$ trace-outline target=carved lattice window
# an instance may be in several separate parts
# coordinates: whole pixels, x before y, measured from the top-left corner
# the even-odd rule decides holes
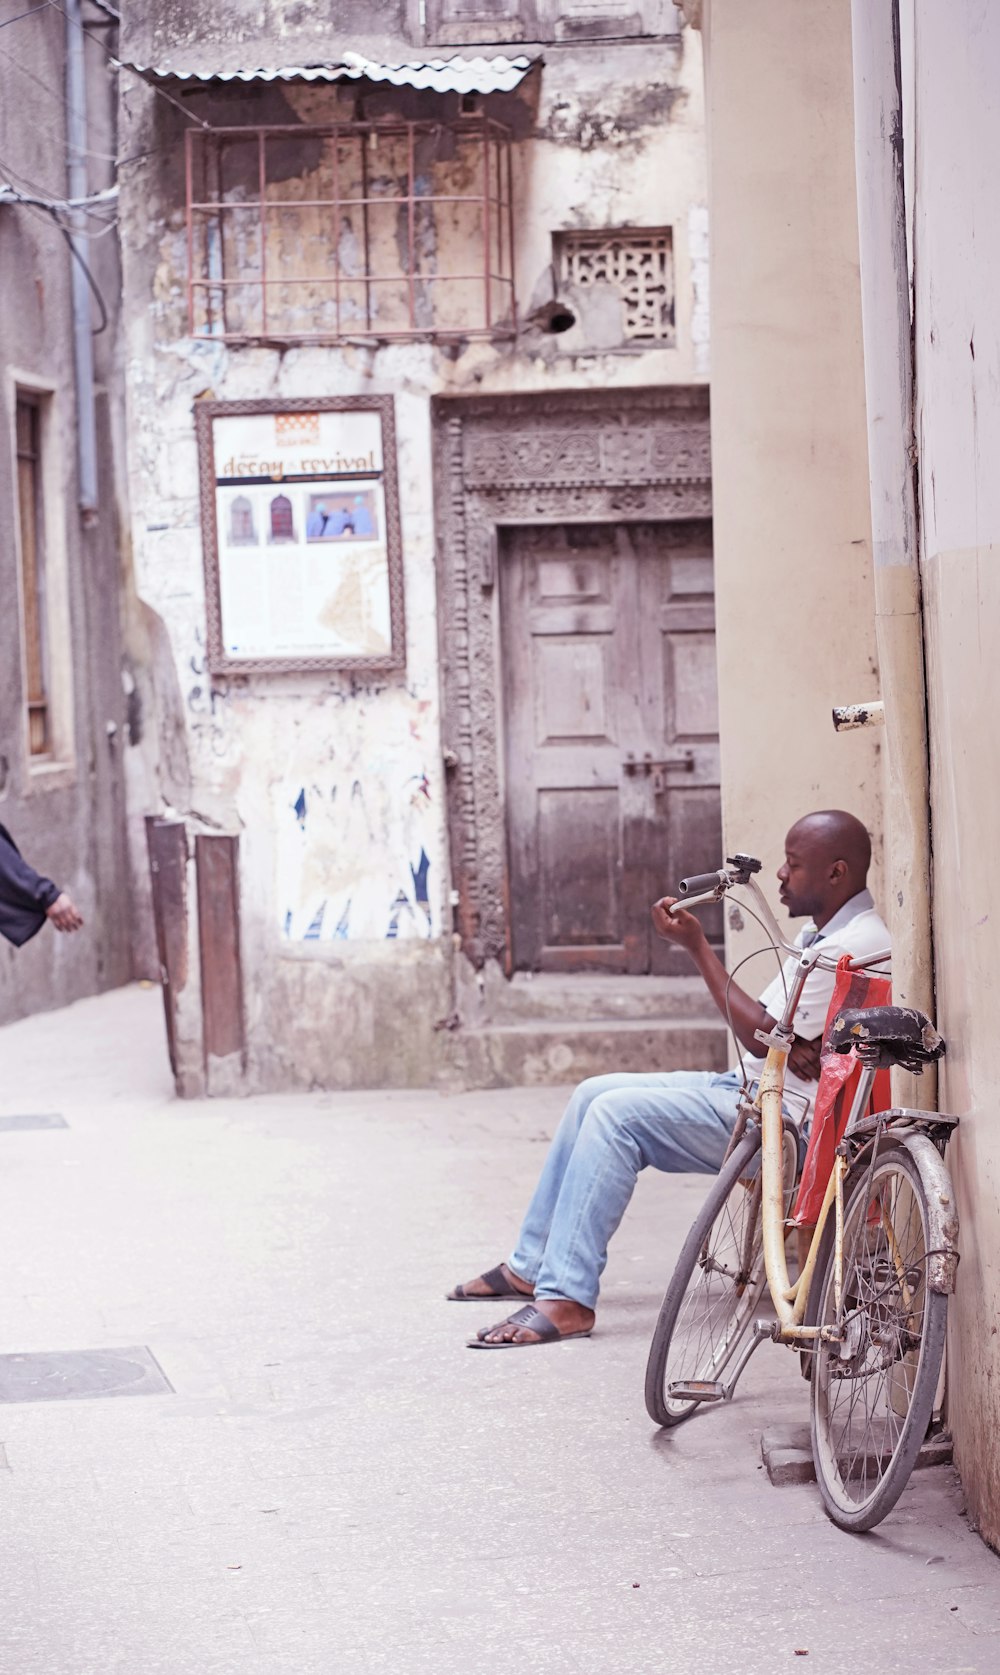
[[[557,243],[562,279],[566,284],[579,288],[606,286],[617,292],[622,304],[622,334],[625,342],[669,346],[675,341],[675,307],[672,238],[670,229],[626,229],[594,232],[573,231],[558,235]]]

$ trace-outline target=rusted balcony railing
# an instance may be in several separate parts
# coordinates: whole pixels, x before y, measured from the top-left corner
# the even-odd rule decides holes
[[[407,120],[191,130],[185,135],[189,329],[194,337],[226,341],[312,342],[505,336],[516,332],[511,141],[505,127],[478,113],[449,124]]]

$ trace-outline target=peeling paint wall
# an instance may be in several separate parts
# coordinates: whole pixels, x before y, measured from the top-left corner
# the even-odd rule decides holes
[[[1000,613],[1000,406],[1000,326],[996,280],[1000,258],[995,178],[1000,122],[995,93],[1000,77],[1000,14],[993,8],[958,0],[945,17],[923,0],[901,6],[905,61],[910,62],[912,81],[904,81],[903,102],[909,113],[906,161],[913,211],[916,421],[931,769],[934,937],[937,1021],[949,1047],[939,1071],[940,1106],[962,1120],[948,1153],[960,1202],[962,1255],[950,1317],[948,1414],[970,1512],[991,1545],[1000,1548],[1000,1339],[996,1327],[1000,1302],[1000,1137],[994,1108],[1000,1079],[1000,1041],[996,1026],[1000,904],[993,859],[1000,808],[996,720],[1000,699],[1000,673],[995,649]]]
[[[0,207],[0,270],[4,279],[0,321],[0,640],[0,818],[33,866],[72,894],[87,921],[81,934],[65,937],[47,925],[20,951],[0,938],[0,1023],[72,1001],[127,981],[132,974],[132,909],[125,851],[124,780],[133,753],[126,694],[122,690],[119,491],[124,467],[118,418],[120,400],[118,255],[113,231],[89,221],[86,259],[106,308],[106,325],[94,337],[99,512],[85,523],[79,509],[70,254],[57,224],[39,208],[7,201]],[[51,202],[67,196],[66,19],[54,7],[22,27],[17,47],[0,55],[0,180]],[[29,751],[26,656],[22,628],[15,406],[20,392],[39,402],[42,585],[49,747],[43,758]],[[86,42],[84,66],[88,112],[88,190],[101,192],[114,181],[115,103],[104,47]],[[102,315],[94,303],[92,324],[98,328]]]
[[[713,227],[713,437],[719,559],[770,560],[768,597],[725,589],[731,607],[743,606],[720,633],[720,656],[738,661],[754,628],[765,631],[758,673],[746,676],[744,734],[730,715],[727,790],[733,839],[744,834],[731,809],[747,810],[766,831],[778,790],[788,818],[791,764],[801,765],[799,782],[878,821],[878,783],[870,735],[828,733],[827,695],[862,701],[877,694],[865,505],[868,491],[860,394],[855,158],[849,60],[851,7],[843,0],[803,7],[792,0],[686,0],[685,11],[707,31]],[[948,1045],[938,1070],[940,1108],[961,1118],[948,1150],[961,1219],[958,1283],[950,1308],[946,1408],[969,1514],[989,1543],[1000,1550],[1000,1132],[995,1113],[1000,1061],[996,994],[1000,896],[993,859],[1000,813],[996,743],[1000,672],[995,646],[1000,615],[1000,331],[996,277],[1000,264],[995,162],[1000,146],[1000,11],[977,0],[958,0],[945,11],[930,0],[899,0],[904,166],[913,289],[915,429],[931,780],[932,901],[910,904],[932,915],[937,1023]],[[878,179],[884,161],[858,150],[862,194],[887,209],[882,226],[868,221],[882,248],[861,253],[887,263],[898,229]],[[870,334],[910,355],[892,294],[882,316],[865,321]],[[873,495],[898,496],[898,479],[872,454]],[[810,704],[790,647],[808,648]],[[899,423],[889,404],[867,415],[875,427]],[[885,689],[885,704],[903,710],[913,693]],[[882,63],[859,57],[865,76],[881,76]],[[779,759],[768,726],[781,726]],[[742,761],[733,772],[733,749],[743,742]]]
[[[430,401],[439,394],[705,383],[708,374],[706,225],[700,58],[697,38],[547,48],[544,68],[522,98],[488,99],[488,108],[513,128],[517,292],[524,325],[517,343],[466,340],[283,348],[196,342],[187,333],[181,114],[133,77],[123,84],[123,197],[133,535],[138,593],[171,648],[172,665],[156,733],[172,741],[171,770],[159,776],[160,801],[205,824],[241,834],[241,891],[249,1047],[248,1086],[386,1084],[430,1081],[444,1069],[446,1033],[434,1028],[453,1012],[452,947],[439,708]],[[210,677],[205,660],[205,606],[192,409],[198,398],[348,396],[353,393],[391,394],[395,400],[407,629],[406,675],[362,680],[343,674]],[[548,307],[560,294],[551,239],[562,230],[631,226],[671,228],[676,289],[675,345],[637,349],[619,333],[597,339],[583,320],[559,334],[546,329]],[[366,113],[430,111],[425,97],[353,85],[351,90],[275,85],[194,92],[184,106],[216,123],[317,121],[360,105]],[[246,58],[308,62],[329,54],[299,33],[258,41],[242,21]],[[445,215],[424,226],[424,258],[444,271],[461,256],[462,218]],[[157,19],[153,42],[139,20],[129,56],[169,56],[167,27]],[[201,12],[217,36],[217,8],[184,8],[185,28],[172,55],[198,40]],[[322,255],[322,218],[302,208],[296,233]],[[307,196],[319,166],[307,142],[301,149],[299,198]],[[239,57],[240,40],[230,32],[225,51]]]

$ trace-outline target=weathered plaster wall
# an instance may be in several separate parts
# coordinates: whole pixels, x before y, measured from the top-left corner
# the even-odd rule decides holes
[[[210,385],[216,396],[307,396],[321,390],[395,392],[407,615],[407,668],[404,680],[362,681],[346,676],[210,677],[204,657],[204,596],[191,407],[205,386],[205,368],[166,355],[162,376],[141,391],[137,374],[132,381],[135,483],[137,579],[141,595],[169,633],[184,716],[189,796],[177,809],[212,826],[241,833],[243,932],[252,1080],[263,1083],[367,1080],[350,1044],[371,1063],[370,1080],[424,1080],[379,1032],[406,1016],[398,988],[383,975],[363,1016],[352,1016],[354,982],[330,980],[378,958],[380,943],[420,942],[431,968],[410,999],[429,1023],[448,1012],[447,991],[438,992],[446,896],[437,703],[435,606],[427,403],[405,387],[428,351],[398,349],[380,379],[359,377],[349,365],[317,351],[280,355],[274,351],[218,352]]]
[[[841,806],[856,812],[873,831],[877,863],[882,839],[878,740],[865,731],[835,736],[829,715],[833,704],[875,697],[879,689],[874,635],[865,409],[855,202],[849,0],[710,0],[705,6],[712,255],[712,432],[724,826],[728,843],[765,858],[765,882],[771,886],[788,825],[810,808]],[[727,927],[730,966],[756,945],[755,927],[733,914]],[[748,969],[751,983],[771,975],[764,956]]]
[[[1000,683],[995,645],[1000,616],[1000,415],[1000,322],[995,284],[1000,260],[1000,229],[993,209],[1000,120],[995,94],[1000,76],[1000,13],[967,0],[957,0],[944,24],[937,8],[920,0],[902,11],[914,69],[912,143],[905,162],[914,184],[915,370],[930,739],[937,1013],[949,1049],[940,1069],[940,1105],[962,1119],[949,1153],[959,1195],[962,1259],[950,1322],[948,1410],[968,1504],[990,1544],[1000,1547],[1000,1339],[994,1330],[1000,1308],[1000,1138],[995,1111],[1000,1065],[997,1007],[1000,894],[992,859],[1000,817],[997,729]]]
[[[703,78],[698,36],[689,33],[682,42],[644,43],[601,50],[548,48],[542,78],[535,139],[517,149],[516,197],[520,205],[517,246],[520,307],[530,329],[550,299],[564,301],[568,294],[552,272],[552,232],[625,226],[670,227],[673,231],[677,327],[676,348],[595,355],[595,329],[581,309],[577,326],[559,335],[530,330],[523,355],[511,358],[490,380],[490,388],[535,386],[583,382],[591,385],[696,383],[708,380],[708,271]],[[570,297],[575,309],[587,298]]]
[[[407,57],[405,36],[412,0],[313,0],[203,0],[195,7],[186,0],[130,0],[125,17],[124,42],[129,60],[145,65],[167,62],[184,65],[208,51],[216,68],[265,67],[322,62],[345,47],[368,54],[396,49],[394,62]]]
[[[530,323],[518,345],[469,342],[276,349],[194,342],[187,334],[183,194],[178,141],[184,122],[173,108],[130,79],[123,95],[125,153],[138,159],[123,169],[133,530],[137,589],[172,663],[159,677],[160,799],[177,811],[241,834],[243,928],[251,1086],[428,1082],[443,1065],[443,1035],[432,1028],[453,1010],[451,924],[439,715],[430,400],[437,393],[703,383],[707,377],[707,263],[699,48],[693,38],[681,50],[676,42],[549,50],[535,101],[503,107],[519,136],[515,151],[518,296],[530,313],[552,297],[551,233],[573,227],[673,225],[677,284],[677,347],[598,353],[580,331],[555,336]],[[406,676],[363,682],[343,675],[210,678],[203,657],[205,611],[192,407],[198,398],[298,397],[388,392],[395,397],[407,620]],[[219,122],[316,120],[346,102],[336,91],[286,87],[196,94],[190,108]]]
[[[58,936],[48,925],[20,952],[0,940],[0,1022],[59,1005],[127,980],[131,973],[131,905],[124,845],[123,757],[129,753],[119,631],[119,532],[114,418],[117,400],[118,263],[113,234],[89,241],[86,257],[107,305],[108,324],[94,339],[100,508],[97,520],[83,527],[77,504],[77,412],[73,370],[69,252],[58,229],[40,209],[5,203],[0,209],[0,260],[5,302],[0,314],[0,593],[6,605],[0,620],[0,819],[35,866],[73,894],[83,912],[87,928],[75,937]],[[65,18],[54,10],[30,22],[0,60],[0,178],[46,199],[66,197]],[[46,764],[29,758],[20,624],[14,426],[17,387],[38,391],[47,407],[43,417],[44,538],[48,568],[49,693],[54,705],[55,752]],[[85,46],[91,191],[112,182],[116,111],[103,49]]]

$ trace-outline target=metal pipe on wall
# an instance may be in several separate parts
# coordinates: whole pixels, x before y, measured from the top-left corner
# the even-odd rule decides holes
[[[855,145],[877,642],[885,715],[887,754],[887,882],[893,946],[893,987],[896,1003],[916,1006],[934,1016],[931,898],[929,778],[923,627],[916,504],[912,341],[903,162],[903,122],[898,0],[851,0],[855,106]],[[900,1103],[931,1108],[936,1098],[936,1074],[930,1066],[920,1079],[894,1072],[894,1096]]]
[[[74,356],[77,408],[78,504],[85,521],[93,521],[97,514],[98,496],[94,360],[91,319],[91,296],[86,274],[87,246],[84,209],[70,209],[70,268]],[[88,196],[86,73],[84,55],[85,46],[81,0],[65,0],[65,17],[67,133],[67,197],[72,200]]]

